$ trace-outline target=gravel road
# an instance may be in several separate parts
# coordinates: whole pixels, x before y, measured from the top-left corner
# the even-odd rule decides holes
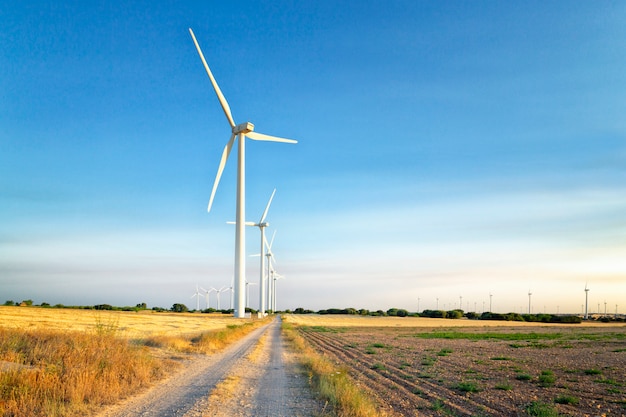
[[[104,411],[98,417],[153,417],[256,416],[313,416],[321,410],[322,406],[314,397],[310,390],[307,379],[301,372],[284,342],[280,328],[281,320],[278,318],[271,323],[254,331],[221,353],[198,357],[185,363],[184,369],[143,394],[125,401]],[[258,341],[264,336],[260,345]]]

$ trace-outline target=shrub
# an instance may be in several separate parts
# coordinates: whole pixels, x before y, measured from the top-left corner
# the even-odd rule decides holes
[[[539,377],[539,382],[540,386],[544,387],[548,387],[554,385],[556,378],[553,373],[552,371],[546,370],[547,371],[542,371],[540,376]]]

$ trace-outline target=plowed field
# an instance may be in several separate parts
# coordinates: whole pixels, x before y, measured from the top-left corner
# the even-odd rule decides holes
[[[322,317],[300,327],[301,333],[316,349],[345,366],[355,379],[379,401],[382,410],[394,415],[516,416],[520,415],[619,416],[626,415],[626,327],[607,325],[586,326],[582,325],[556,326],[526,325],[513,327],[505,322],[493,327],[457,327],[461,321],[455,320],[454,327],[419,327],[374,327],[326,325]],[[446,319],[439,319],[440,326],[445,326]]]

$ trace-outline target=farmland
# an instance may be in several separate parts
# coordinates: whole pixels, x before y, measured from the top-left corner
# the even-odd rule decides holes
[[[626,415],[626,326],[601,324],[553,325],[523,323],[411,318],[367,318],[340,316],[285,316],[285,321],[298,326],[300,334],[317,350],[344,367],[357,382],[377,400],[381,411],[398,415],[493,415],[498,416],[531,415]]]
[[[219,315],[175,313],[103,311],[25,307],[0,307],[0,414],[9,416],[68,416],[89,415],[100,409],[146,389],[178,370],[198,353],[214,353],[266,322],[261,320],[256,322]]]

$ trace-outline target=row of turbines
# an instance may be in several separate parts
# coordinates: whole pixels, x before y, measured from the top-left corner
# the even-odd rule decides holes
[[[230,107],[215,79],[208,65],[193,31],[189,27],[189,32],[231,129],[231,136],[223,151],[209,201],[207,211],[210,212],[217,188],[226,163],[236,139],[238,139],[237,146],[238,155],[237,170],[237,186],[235,232],[235,257],[233,295],[234,301],[234,317],[241,318],[245,317],[246,296],[245,261],[245,225],[260,227],[261,235],[260,287],[259,314],[264,315],[270,301],[272,310],[276,310],[275,287],[275,282],[279,275],[275,273],[272,263],[273,255],[271,251],[272,242],[268,244],[265,238],[265,228],[270,224],[265,221],[275,190],[272,194],[259,223],[246,222],[245,217],[245,138],[254,140],[287,143],[297,143],[297,141],[258,133],[254,131],[254,125],[249,122],[235,124]],[[266,266],[265,262],[266,256],[268,259]]]
[[[590,314],[589,309],[589,298],[588,298],[590,289],[587,283],[585,285],[585,304],[581,306],[581,313],[584,319],[588,319]],[[530,288],[527,293],[528,301],[527,313],[532,314],[532,292]],[[493,300],[493,294],[489,293],[489,308],[487,311],[486,308],[485,301],[482,302],[482,310],[485,311],[493,312],[492,306]],[[606,300],[604,302],[604,316],[608,316],[610,312],[607,309],[608,304]],[[598,301],[597,306],[596,314],[602,314],[601,309],[601,303]],[[463,309],[463,296],[459,296],[459,308]],[[421,298],[417,297],[417,311],[420,311],[420,304]],[[438,310],[440,305],[438,296],[436,299],[436,309]],[[448,304],[451,308],[456,308],[457,306],[456,302]],[[474,301],[474,311],[478,311],[478,303]],[[618,304],[615,304],[615,318],[618,314]],[[467,309],[469,312],[471,302],[467,301]],[[446,309],[447,305],[443,303],[444,310]],[[557,314],[559,314],[559,306],[557,306]],[[523,308],[520,308],[520,313],[522,313]]]

